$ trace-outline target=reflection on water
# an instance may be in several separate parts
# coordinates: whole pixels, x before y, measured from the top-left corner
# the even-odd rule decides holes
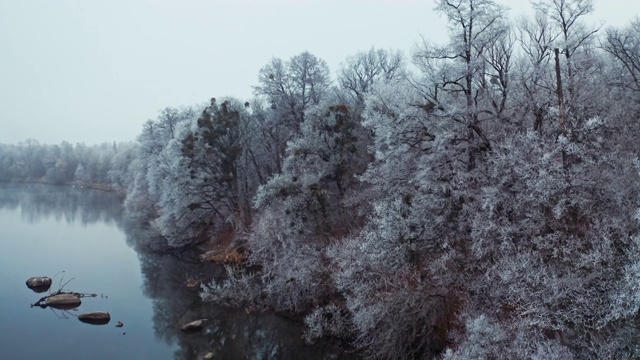
[[[143,295],[141,288],[144,282],[137,253],[127,246],[121,224],[121,201],[112,194],[93,190],[41,185],[12,185],[0,184],[0,301],[0,359],[20,359],[57,358],[106,360],[115,359],[171,359],[176,348],[155,339],[153,325],[152,301]],[[99,295],[94,298],[83,298],[80,308],[66,311],[28,306],[47,293],[35,294],[25,286],[25,281],[31,276],[49,276],[54,279],[50,291],[64,290]],[[87,325],[77,320],[77,314],[108,310],[113,318],[113,323],[101,326]],[[117,320],[127,324],[122,329],[114,327]]]
[[[222,267],[199,263],[195,254],[181,253],[179,259],[173,255],[148,251],[147,245],[158,241],[153,231],[123,222],[121,200],[117,196],[92,190],[42,185],[12,185],[0,184],[0,218],[4,209],[19,211],[23,221],[36,226],[38,222],[51,218],[71,224],[92,225],[107,225],[125,232],[127,244],[136,249],[142,281],[141,292],[150,301],[153,331],[156,342],[167,344],[163,349],[139,339],[127,351],[132,352],[134,347],[141,349],[154,347],[167,354],[154,353],[153,358],[186,360],[191,359],[202,359],[209,351],[215,354],[215,359],[343,359],[356,358],[336,344],[326,343],[313,346],[305,345],[301,338],[303,329],[300,323],[270,313],[248,312],[243,309],[228,309],[201,302],[197,289],[191,289],[186,286],[187,279],[202,279],[206,281],[224,276]],[[116,273],[103,275],[117,287],[109,290],[109,296],[115,298],[119,291],[129,294],[129,301],[135,299],[127,285],[132,280],[128,277]],[[184,333],[179,329],[184,323],[203,318],[208,320],[202,332]],[[136,320],[134,314],[123,317],[126,332],[133,333]],[[124,303],[133,309],[122,309],[121,314],[146,312],[139,309],[133,310],[138,304]],[[132,354],[132,358],[146,358],[146,353]],[[107,354],[97,358],[113,358],[120,355]],[[107,248],[99,250],[106,260]],[[90,275],[88,270],[84,276],[96,278],[97,274]],[[110,306],[118,308],[116,303],[110,302]],[[25,278],[33,274],[19,274]],[[108,325],[110,331],[115,329]]]
[[[210,278],[222,276],[224,272],[220,267],[195,262],[177,261],[170,255],[161,256],[142,253],[140,261],[145,280],[144,293],[153,299],[155,332],[165,342],[179,344],[179,349],[174,359],[199,359],[209,352],[216,354],[215,359],[339,359],[354,358],[334,344],[305,345],[301,338],[303,330],[301,324],[270,313],[261,314],[240,309],[222,308],[200,301],[197,289],[189,289],[185,283],[188,278]],[[185,333],[179,330],[180,326],[191,321],[204,318],[208,320],[202,333]]]
[[[205,281],[222,278],[225,274],[224,268],[209,263],[205,264],[199,262],[196,255],[182,253],[179,260],[173,255],[139,251],[140,264],[144,280],[143,292],[153,300],[154,324],[156,336],[169,344],[178,344],[178,349],[173,359],[202,359],[209,351],[215,354],[215,359],[353,359],[358,358],[339,346],[329,342],[312,346],[306,345],[302,339],[303,328],[301,323],[270,313],[251,312],[244,309],[231,309],[201,302],[199,295],[199,288],[191,289],[185,285],[189,279],[200,279]],[[196,319],[208,319],[202,332],[185,333],[179,329],[183,325]],[[131,244],[137,241],[149,244],[149,240],[142,237],[154,235],[150,232],[140,232],[133,229],[127,229]]]
[[[44,218],[52,217],[57,221],[64,220],[69,223],[79,222],[84,225],[100,222],[108,224],[115,224],[121,228],[122,210],[122,200],[117,196],[100,191],[76,187],[72,187],[38,184],[0,184],[0,209],[15,209],[20,205],[22,217],[32,224]]]

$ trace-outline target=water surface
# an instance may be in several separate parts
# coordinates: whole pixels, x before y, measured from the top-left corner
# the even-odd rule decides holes
[[[120,225],[120,199],[110,194],[91,190],[39,185],[0,185],[0,294],[0,334],[0,359],[172,359],[177,347],[156,338],[154,327],[153,301],[141,292],[144,283],[137,254],[126,242],[126,236]],[[97,298],[84,298],[80,309],[67,311],[29,307],[45,294],[37,294],[26,288],[25,281],[29,276],[46,276],[54,278],[53,290],[66,283],[64,289],[82,293],[96,293]],[[81,323],[76,317],[80,312],[109,311],[112,317],[111,323],[100,326]],[[117,320],[126,323],[122,329],[114,327]]]
[[[200,263],[193,254],[166,254],[148,251],[148,245],[160,241],[152,231],[136,224],[123,224],[121,198],[101,191],[58,186],[0,184],[0,335],[0,359],[175,359],[179,360],[200,359],[210,352],[215,353],[215,359],[347,359],[356,357],[338,344],[330,341],[312,346],[306,345],[301,338],[303,329],[300,323],[271,313],[250,312],[245,309],[229,309],[200,301],[197,289],[189,289],[185,283],[190,279],[208,280],[224,276],[224,270],[218,266]],[[84,298],[79,310],[64,311],[29,306],[45,294],[35,294],[24,285],[27,277],[47,275],[54,278],[52,292],[63,286],[65,290],[99,295],[94,298]],[[109,311],[112,317],[110,324],[100,326],[81,323],[76,317],[80,312]],[[187,334],[179,330],[183,324],[201,318],[208,319],[202,332]],[[114,327],[117,320],[126,324],[121,328]]]

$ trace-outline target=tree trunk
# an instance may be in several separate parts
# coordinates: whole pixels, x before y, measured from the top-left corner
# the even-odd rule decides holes
[[[557,83],[557,94],[559,109],[560,130],[563,135],[567,134],[566,133],[566,112],[565,108],[563,91],[562,86],[562,81],[560,65],[559,53],[559,49],[555,47],[554,51],[555,55],[555,67]]]

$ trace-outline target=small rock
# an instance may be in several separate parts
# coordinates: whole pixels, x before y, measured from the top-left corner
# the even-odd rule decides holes
[[[78,319],[82,322],[95,325],[101,325],[108,324],[111,318],[108,312],[101,311],[99,312],[95,312],[82,314],[78,315]]]
[[[52,283],[52,279],[48,277],[44,276],[40,277],[33,277],[29,278],[26,282],[27,287],[37,293],[41,293],[47,291],[50,287]]]
[[[208,319],[199,319],[186,324],[181,327],[181,330],[185,332],[194,332],[202,330],[203,324]]]
[[[124,323],[120,321],[119,320],[115,326],[119,328],[123,327],[124,325]]]
[[[77,308],[82,303],[79,297],[73,294],[65,293],[61,293],[63,294],[59,294],[51,296],[46,299],[46,305],[58,309],[62,309],[64,310]]]

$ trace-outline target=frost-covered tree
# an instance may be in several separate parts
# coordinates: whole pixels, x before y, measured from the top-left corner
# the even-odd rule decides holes
[[[629,25],[621,29],[615,28],[607,29],[605,41],[600,46],[616,60],[617,64],[620,71],[613,72],[614,81],[623,86],[636,92],[640,91],[640,17],[636,17]]]
[[[15,176],[13,173],[12,168],[14,160],[14,150],[12,146],[5,144],[0,144],[0,181],[5,182],[10,182]]]
[[[253,143],[252,136],[256,133],[252,128],[251,116],[246,106],[234,99],[224,100],[219,104],[212,98],[211,105],[204,110],[199,118],[186,122],[178,129],[176,138],[170,141],[160,155],[168,162],[166,173],[161,182],[162,192],[160,199],[160,216],[154,223],[173,246],[181,246],[194,241],[202,240],[222,230],[229,231],[242,230],[252,223],[251,199],[259,182],[249,151]]]
[[[539,10],[533,19],[522,18],[518,25],[518,41],[524,55],[520,57],[517,68],[517,89],[522,96],[518,96],[515,101],[520,105],[523,120],[532,115],[532,124],[525,124],[526,128],[532,129],[540,134],[545,130],[549,131],[549,127],[547,113],[553,101],[555,79],[553,67],[553,45],[558,35],[552,30],[547,16]],[[550,130],[555,133],[555,125]]]
[[[336,227],[342,221],[347,226],[350,222],[346,217],[350,215],[342,211],[342,202],[348,190],[357,183],[355,176],[363,172],[367,164],[366,144],[362,140],[366,137],[366,133],[352,114],[347,105],[326,105],[322,104],[309,111],[306,120],[301,127],[302,136],[288,144],[287,153],[282,173],[275,176],[258,192],[256,203],[258,207],[266,205],[271,201],[281,199],[285,201],[288,213],[286,217],[295,220],[297,229],[308,231],[311,234],[341,233]]]
[[[130,219],[137,219],[143,221],[148,221],[157,217],[160,198],[163,192],[161,184],[163,179],[170,174],[169,166],[172,160],[165,157],[163,150],[176,135],[177,128],[183,123],[195,117],[194,107],[174,108],[167,107],[159,112],[158,117],[154,120],[148,120],[143,126],[142,131],[137,140],[140,144],[137,155],[132,162],[135,174],[131,184],[128,188],[125,204],[125,208]]]
[[[305,111],[309,106],[316,105],[327,95],[330,84],[329,68],[323,60],[306,51],[292,57],[287,62],[275,57],[264,67],[259,71],[259,85],[255,87],[256,94],[266,98],[273,110],[277,110],[278,117],[294,131],[296,131],[305,118]]]
[[[450,324],[456,301],[451,294],[454,290],[451,282],[440,279],[435,283],[423,266],[431,260],[438,260],[431,266],[444,266],[443,250],[435,244],[439,239],[455,229],[457,199],[436,196],[445,192],[444,183],[453,176],[447,173],[450,166],[456,167],[459,159],[446,157],[456,155],[447,146],[447,137],[452,121],[438,121],[416,103],[422,99],[422,94],[408,82],[379,86],[367,99],[364,125],[374,132],[375,159],[362,178],[372,187],[369,191],[374,210],[361,233],[331,247],[329,252],[338,270],[334,274],[334,281],[344,297],[358,337],[355,343],[366,350],[369,356],[381,358],[418,358],[441,351],[446,343],[446,331]],[[443,164],[433,164],[438,153],[442,154]],[[457,276],[452,268],[451,277]],[[458,259],[449,259],[453,264]]]
[[[21,156],[22,155],[18,165],[23,169],[23,173],[27,181],[32,181],[40,179],[46,174],[46,168],[42,161],[45,157],[46,150],[44,146],[34,139],[29,139],[24,142],[19,143],[18,146]]]
[[[512,43],[509,37],[504,8],[492,0],[437,0],[436,10],[446,16],[449,22],[450,40],[446,46],[435,46],[424,41],[414,55],[414,62],[422,72],[423,78],[419,82],[423,90],[424,99],[419,102],[426,111],[441,110],[448,118],[461,124],[465,134],[459,134],[460,141],[466,147],[468,168],[473,169],[477,157],[491,146],[490,136],[487,130],[491,128],[499,128],[492,124],[495,120],[504,119],[502,115],[507,101]]]
[[[567,62],[566,66],[566,70],[569,82],[568,87],[569,96],[571,96],[574,90],[573,77],[576,71],[580,68],[578,56],[578,53],[586,49],[593,39],[598,29],[588,29],[582,21],[584,17],[593,11],[593,0],[542,0],[533,4],[538,12],[549,18],[549,22],[557,33],[557,41],[554,45],[560,49],[560,53],[563,54]]]
[[[492,0],[438,0],[436,9],[448,18],[452,37],[444,47],[424,43],[413,56],[420,74],[407,77],[399,54],[372,50],[349,58],[338,75],[339,87],[333,95],[325,63],[306,52],[285,61],[274,59],[260,71],[255,102],[242,104],[232,99],[211,103],[199,117],[168,108],[144,126],[137,163],[138,172],[126,202],[153,217],[155,225],[173,246],[182,246],[229,231],[248,255],[251,272],[229,267],[229,279],[204,288],[204,298],[234,305],[257,304],[304,315],[310,343],[325,335],[350,339],[371,358],[398,359],[537,358],[638,358],[640,297],[634,290],[640,279],[638,132],[635,26],[611,31],[600,49],[593,46],[597,33],[582,22],[593,6],[590,0],[548,0],[536,3],[536,19],[521,23],[516,37],[507,22],[504,9]],[[102,178],[103,161],[85,148],[78,167],[84,176]],[[0,162],[27,174],[28,161],[0,155]],[[128,158],[105,150],[111,166],[124,163]],[[115,183],[125,176],[115,171],[107,172]],[[48,169],[61,154],[43,161]],[[514,44],[520,44],[521,58],[515,58]]]
[[[287,153],[282,172],[273,176],[267,183],[258,190],[256,197],[256,206],[261,214],[248,239],[252,263],[262,266],[263,282],[269,296],[270,305],[283,310],[304,311],[310,306],[324,303],[333,291],[325,259],[324,250],[331,240],[340,238],[351,231],[358,222],[357,213],[347,200],[358,183],[355,176],[363,172],[367,163],[366,143],[362,141],[367,135],[346,105],[333,105],[321,104],[308,110],[305,122],[301,124],[301,136],[288,144]]]
[[[259,124],[256,137],[260,145],[253,149],[252,156],[258,153],[269,156],[257,167],[263,167],[261,174],[263,184],[271,174],[282,172],[283,164],[287,142],[301,135],[300,128],[305,119],[305,113],[309,108],[318,104],[329,97],[331,83],[329,69],[325,61],[306,51],[285,60],[274,58],[259,71],[259,85],[253,88],[257,98],[252,106],[254,117]]]
[[[497,141],[472,171],[455,163],[464,163],[464,157],[454,149],[449,128],[410,105],[420,93],[407,91],[393,103],[389,94],[402,93],[396,88],[384,97],[387,108],[371,97],[366,124],[376,130],[376,160],[363,177],[377,188],[378,197],[370,220],[361,233],[345,243],[334,246],[330,254],[340,269],[333,278],[347,300],[347,305],[358,333],[358,344],[379,358],[419,357],[439,352],[447,343],[461,359],[471,354],[468,347],[478,347],[497,355],[506,343],[520,348],[517,358],[531,357],[552,345],[561,354],[570,351],[575,357],[614,357],[628,350],[636,337],[620,336],[621,329],[632,329],[640,300],[633,289],[640,279],[640,241],[637,215],[640,178],[634,161],[633,136],[613,140],[622,118],[592,119],[572,132],[577,140],[541,138],[533,132],[517,133],[506,140]],[[472,328],[460,327],[483,315],[505,334],[471,335]],[[415,129],[426,123],[431,136],[423,136],[419,147],[406,142],[407,127],[392,126],[399,123],[412,124]],[[489,349],[481,342],[493,343],[495,348]],[[490,340],[485,336],[499,336],[497,341]],[[566,167],[563,158],[571,158]]]
[[[281,171],[285,155],[284,150],[286,147],[286,143],[292,136],[290,127],[279,117],[278,109],[272,109],[271,106],[267,106],[262,99],[257,98],[250,104],[252,116],[251,120],[253,124],[251,128],[255,130],[254,138],[254,142],[248,151],[250,158],[256,169],[260,184],[264,184],[270,176]]]
[[[348,57],[339,70],[338,75],[338,82],[341,89],[349,95],[350,99],[344,99],[350,101],[357,108],[362,107],[364,103],[365,95],[369,93],[376,84],[382,82],[386,82],[399,79],[406,76],[405,66],[403,56],[401,52],[372,48],[365,52],[359,52],[352,56]]]
[[[600,109],[591,106],[594,99],[599,96],[598,85],[592,81],[597,77],[602,65],[595,51],[594,41],[599,28],[593,28],[587,25],[584,20],[594,9],[593,0],[542,0],[533,4],[538,14],[546,18],[554,39],[552,44],[554,52],[552,55],[555,63],[556,96],[561,118],[568,116],[574,121],[580,122],[579,126],[583,126],[582,122],[587,121],[590,117],[597,116]]]
[[[364,125],[373,131],[375,159],[361,179],[370,184],[374,211],[360,233],[330,247],[329,258],[338,269],[333,275],[336,286],[346,300],[347,315],[356,330],[357,342],[373,358],[420,358],[433,356],[447,347],[446,358],[489,358],[493,356],[515,358],[632,358],[638,336],[635,317],[640,301],[633,289],[640,275],[640,239],[638,217],[640,181],[637,165],[638,146],[632,131],[634,110],[613,92],[594,98],[584,89],[576,89],[572,102],[573,110],[566,113],[566,128],[560,131],[555,89],[548,92],[549,102],[539,103],[554,130],[541,134],[523,128],[511,118],[518,113],[505,112],[502,127],[488,126],[499,118],[483,100],[482,76],[472,75],[472,102],[456,102],[455,91],[438,87],[440,103],[425,109],[425,87],[403,82],[378,87],[367,97]],[[465,132],[473,123],[475,111],[490,143],[476,158],[471,167],[463,143]],[[602,86],[605,81],[601,58],[583,49],[582,55],[592,66],[591,79],[582,78],[574,84]],[[434,79],[433,74],[448,75],[456,63],[427,61],[426,79]],[[619,104],[620,111],[599,111],[604,103]],[[478,56],[477,65],[488,60],[485,55]],[[456,103],[464,110],[455,112]],[[459,84],[460,95],[467,94]]]
[[[135,175],[137,169],[136,164],[136,158],[139,153],[139,144],[131,142],[133,143],[122,143],[117,146],[117,149],[110,161],[108,173],[108,183],[110,187],[119,192],[125,194],[133,183]]]
[[[477,280],[468,281],[468,293],[475,298],[467,305],[481,313],[491,313],[492,317],[553,335],[560,344],[569,348],[580,357],[609,357],[625,348],[627,339],[618,339],[609,331],[633,319],[640,303],[633,289],[639,277],[640,243],[636,213],[639,204],[637,194],[639,184],[638,171],[633,162],[633,154],[607,139],[610,132],[616,132],[605,123],[611,120],[591,119],[584,128],[574,130],[580,133],[581,142],[564,146],[562,137],[558,143],[542,140],[532,134],[522,135],[494,150],[487,165],[487,172],[472,203],[467,203],[470,219],[470,267],[464,267],[464,273],[476,272]],[[575,159],[568,168],[562,165],[563,156]]]

